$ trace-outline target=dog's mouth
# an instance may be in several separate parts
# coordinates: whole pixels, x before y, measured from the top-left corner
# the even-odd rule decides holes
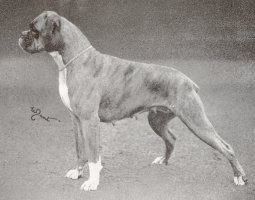
[[[31,31],[25,31],[27,32],[23,32],[20,37],[18,41],[20,47],[26,52],[31,53],[36,53],[40,51],[36,48],[34,35],[33,35]]]
[[[21,47],[25,49],[29,47],[33,44],[34,40],[34,39],[31,33],[27,32],[29,33],[23,34],[25,33],[22,33],[19,39],[19,43]]]

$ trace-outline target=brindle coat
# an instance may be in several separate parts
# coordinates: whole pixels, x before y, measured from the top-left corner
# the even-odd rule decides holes
[[[64,74],[68,93],[67,97],[70,103],[69,109],[72,116],[75,129],[76,143],[76,147],[78,159],[78,176],[86,161],[97,163],[99,159],[99,122],[112,122],[126,118],[131,117],[139,112],[148,111],[148,121],[153,130],[164,140],[166,147],[165,155],[156,159],[155,163],[167,162],[174,148],[174,144],[176,139],[167,126],[170,120],[176,116],[180,118],[194,134],[206,143],[224,155],[229,161],[234,171],[235,181],[236,185],[243,185],[246,180],[244,171],[238,161],[231,146],[224,141],[217,133],[205,114],[203,105],[198,94],[198,87],[195,83],[182,73],[170,67],[135,62],[129,61],[103,54],[93,48],[88,49],[91,45],[87,39],[77,27],[67,20],[54,12],[47,11],[35,18],[30,25],[30,30],[23,32],[19,42],[21,47],[27,52],[34,53],[45,51],[52,53],[56,52],[60,57],[54,57],[60,69]],[[87,50],[71,62],[68,62],[85,49]]]

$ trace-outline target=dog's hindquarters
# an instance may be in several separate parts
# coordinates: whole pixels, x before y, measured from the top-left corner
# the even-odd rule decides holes
[[[194,89],[187,92],[184,92],[178,96],[179,100],[177,106],[176,104],[175,113],[188,128],[200,139],[224,155],[229,161],[233,169],[235,178],[234,180],[237,185],[243,185],[246,180],[245,173],[237,159],[231,146],[224,141],[218,134],[207,117],[205,113],[203,104],[197,92]],[[236,181],[236,178],[238,178],[238,181]]]

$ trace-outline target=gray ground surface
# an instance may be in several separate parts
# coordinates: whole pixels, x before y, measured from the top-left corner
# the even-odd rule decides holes
[[[254,143],[254,113],[255,109],[254,96],[255,89],[252,77],[254,77],[254,63],[235,62],[182,60],[154,61],[156,63],[173,65],[188,75],[201,86],[200,94],[204,102],[209,117],[222,137],[232,145],[249,178],[249,184],[244,187],[237,187],[233,185],[233,175],[229,164],[222,156],[200,141],[176,118],[170,125],[178,139],[175,151],[168,166],[151,166],[150,164],[154,158],[162,154],[164,150],[163,142],[148,126],[145,114],[141,115],[138,120],[129,119],[114,127],[103,124],[101,128],[102,157],[104,165],[101,177],[101,184],[96,192],[84,192],[79,190],[80,185],[86,180],[88,174],[85,172],[85,177],[77,181],[69,180],[63,177],[69,168],[74,167],[76,161],[72,126],[67,112],[62,104],[57,92],[57,72],[54,68],[54,64],[47,55],[33,58],[28,57],[2,60],[3,71],[11,75],[4,82],[16,80],[14,87],[1,85],[1,97],[0,162],[0,199],[6,200],[25,199],[130,199],[176,199],[180,200],[191,199],[250,199],[254,199],[255,174]],[[30,109],[31,105],[41,109],[43,115],[58,118],[61,122],[54,121],[48,122],[38,117],[34,122],[29,119],[32,114]],[[29,68],[30,73],[37,72],[33,77],[26,78],[28,74],[23,74],[23,68]],[[245,74],[245,69],[250,69],[249,74]],[[20,85],[20,81],[26,84]],[[44,87],[40,87],[41,83]]]

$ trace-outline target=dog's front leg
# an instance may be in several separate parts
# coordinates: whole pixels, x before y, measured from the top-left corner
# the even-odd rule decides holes
[[[74,169],[69,170],[66,174],[65,177],[72,179],[76,179],[80,178],[83,174],[83,172],[84,166],[87,161],[85,157],[84,146],[84,138],[82,135],[81,129],[78,117],[71,113],[71,116],[73,124],[73,129],[75,136],[75,142],[77,158],[77,167]]]
[[[84,147],[85,157],[87,158],[89,167],[89,176],[88,180],[83,183],[80,189],[87,191],[94,190],[96,190],[99,184],[100,174],[101,169],[103,168],[101,164],[101,159],[99,155],[99,139],[100,135],[99,118],[97,117],[92,117],[89,119],[83,119],[79,122],[81,122],[81,129],[84,139],[85,146]]]

